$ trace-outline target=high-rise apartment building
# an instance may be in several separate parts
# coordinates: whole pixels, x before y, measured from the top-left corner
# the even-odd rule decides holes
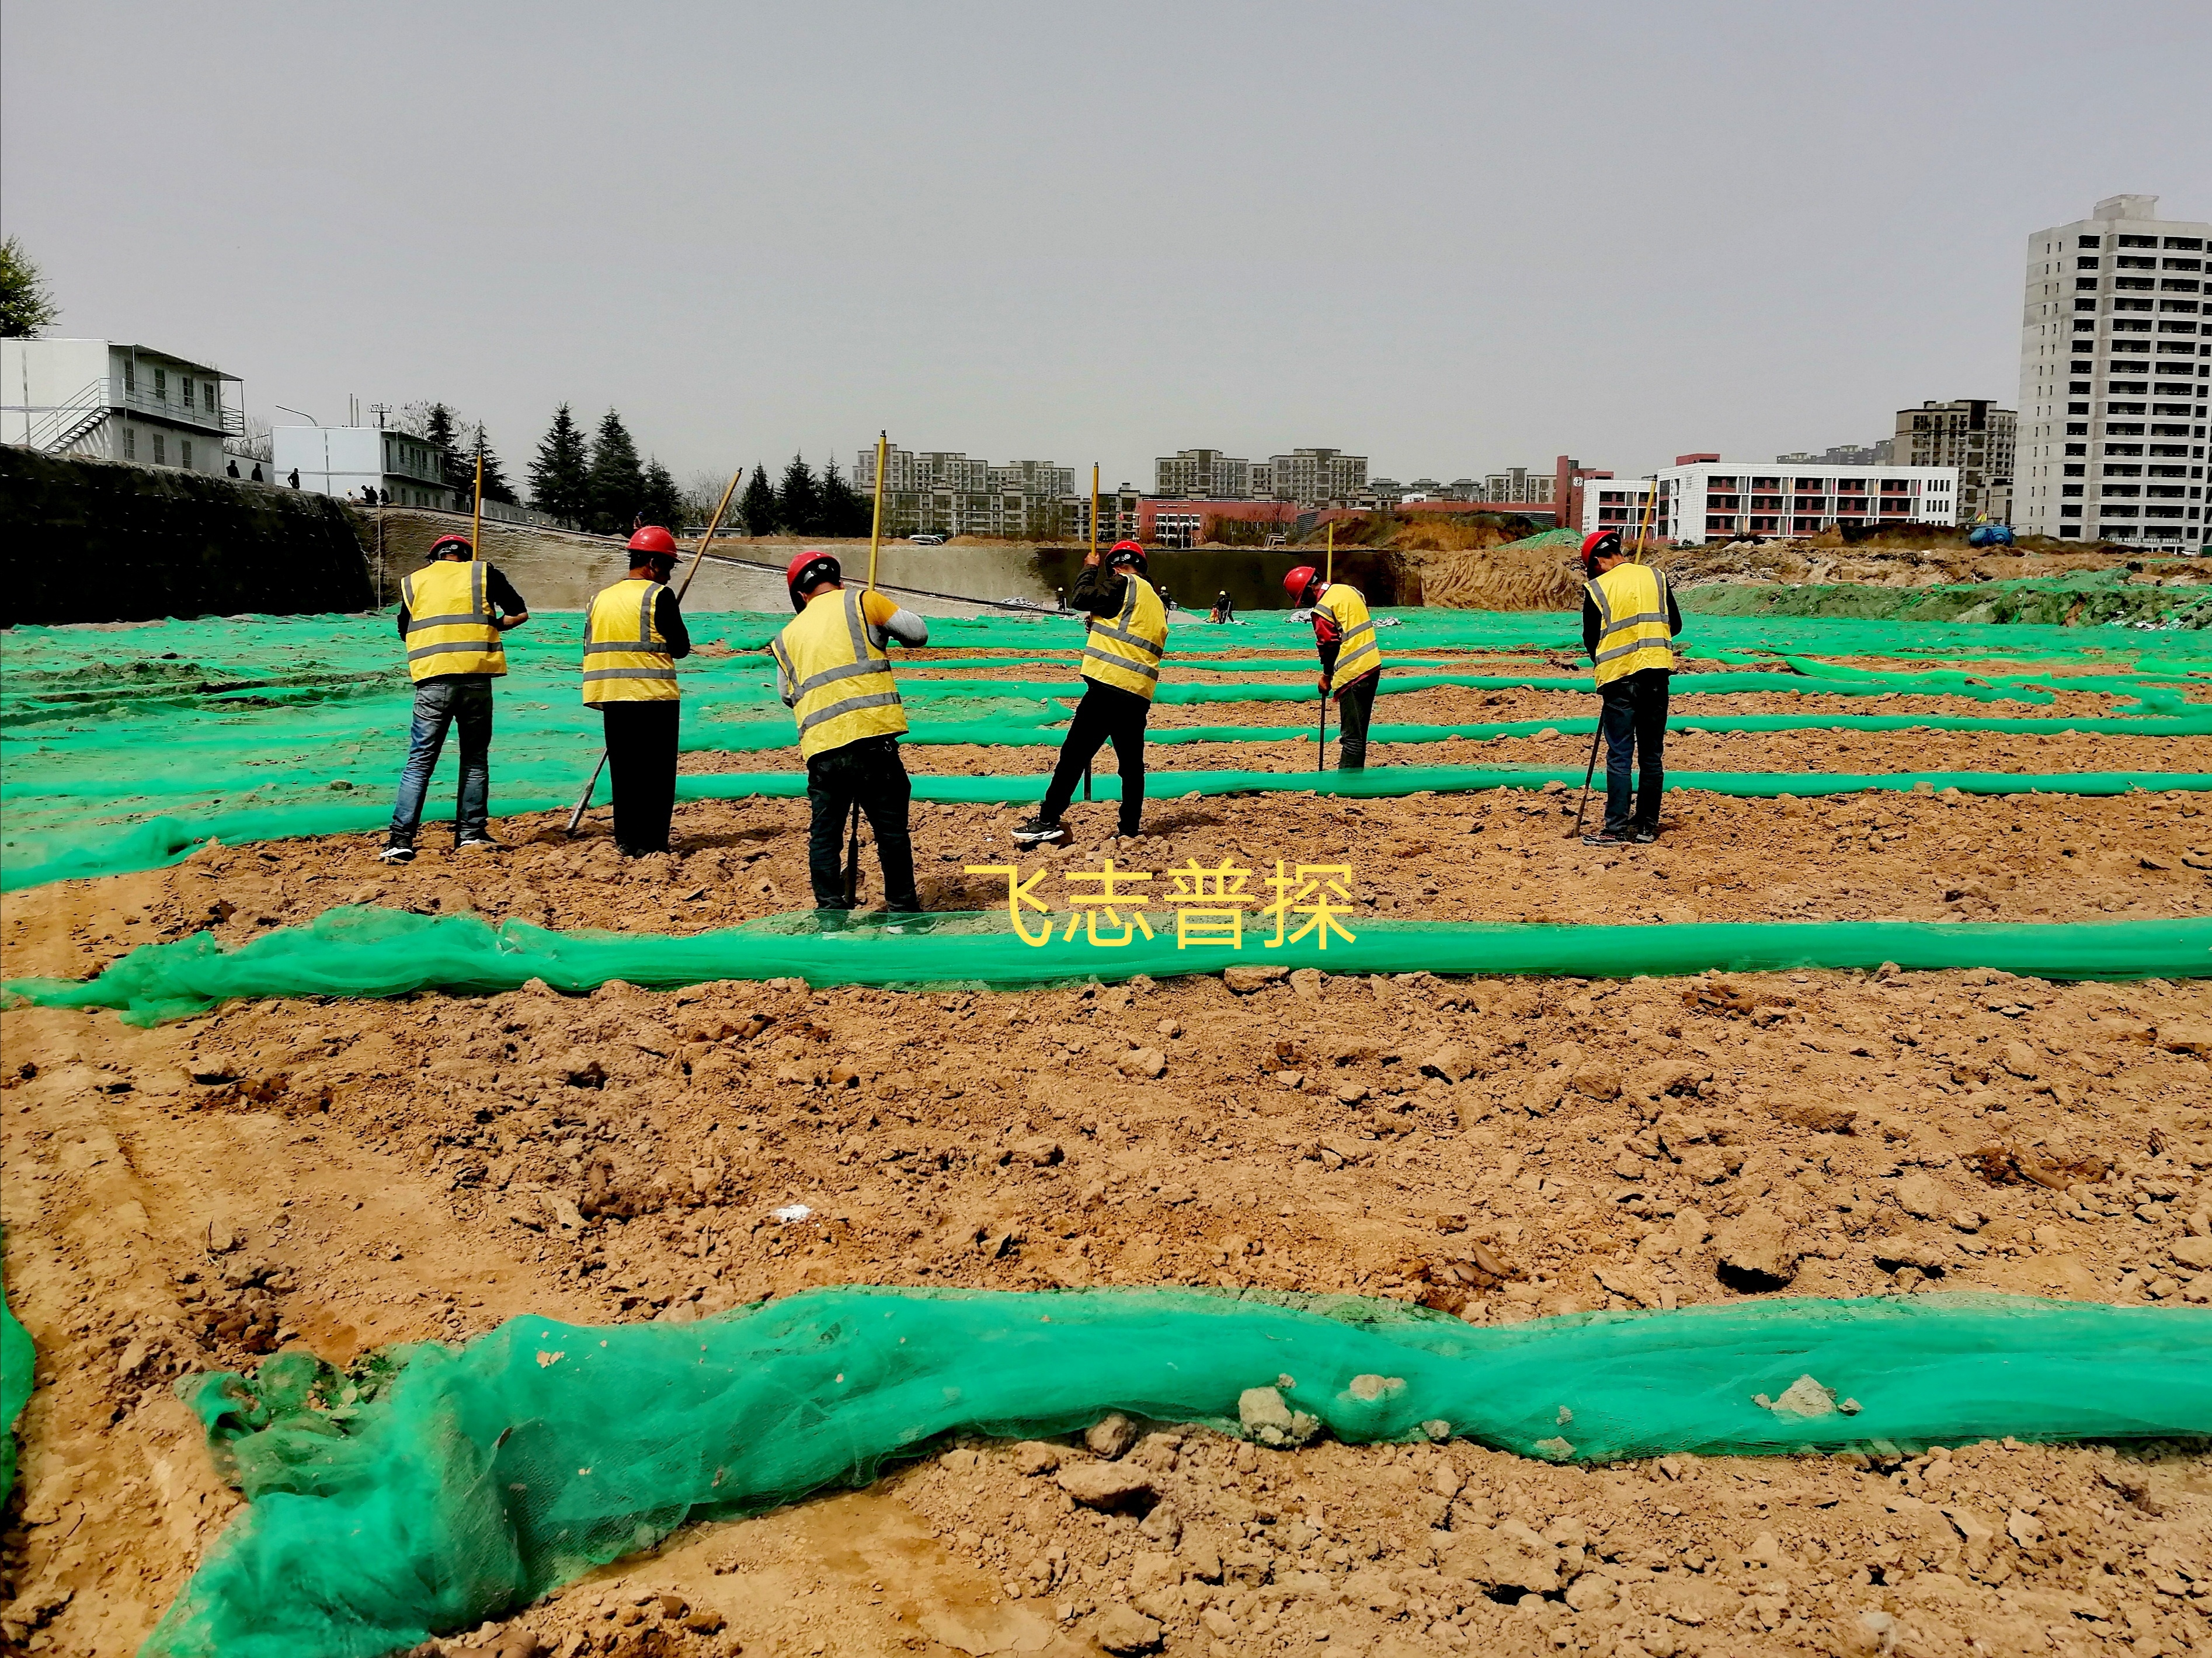
[[[885,452],[883,525],[887,533],[902,536],[920,531],[1051,539],[1065,532],[1064,499],[1074,490],[1074,470],[1047,461],[1021,461],[997,466],[958,452],[912,452],[891,446]],[[853,472],[854,485],[863,495],[873,493],[877,456],[871,446],[857,452]]]
[[[1224,501],[1250,499],[1252,466],[1249,459],[1235,458],[1209,448],[1196,448],[1156,459],[1156,496]]]
[[[2212,388],[2212,339],[2203,320],[2206,258],[2212,224],[2160,221],[2154,196],[2123,195],[2100,201],[2089,218],[2036,232],[2027,243],[2020,380],[2020,432],[2013,523],[2021,533],[2084,540],[2112,540],[2177,549],[2203,545],[2207,535],[2205,481],[2208,388]]]
[[[1268,458],[1264,497],[1313,506],[1332,501],[1347,501],[1366,489],[1368,458],[1348,455],[1332,448],[1302,448]],[[1255,495],[1264,492],[1256,477],[1253,486]]]
[[[2016,433],[2016,413],[1980,399],[1960,399],[1946,402],[1927,401],[1917,408],[1899,410],[1889,451],[1894,465],[1916,467],[1949,466],[1960,471],[1958,519],[1964,524],[1982,517],[2001,524],[2010,522]]]

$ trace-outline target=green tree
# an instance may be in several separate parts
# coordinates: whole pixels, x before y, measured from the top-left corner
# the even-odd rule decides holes
[[[472,499],[474,486],[473,461],[463,459],[461,434],[453,409],[441,402],[432,402],[423,414],[419,435],[440,450],[443,481],[463,504]]]
[[[823,534],[821,490],[813,474],[799,454],[795,454],[785,470],[777,491],[779,514],[787,532],[801,537],[812,537]]]
[[[673,531],[681,527],[686,514],[684,494],[665,466],[655,458],[649,459],[644,471],[641,508],[647,523],[658,525]]]
[[[581,524],[589,512],[589,461],[585,438],[574,419],[569,406],[564,403],[559,408],[528,469],[532,505],[539,511],[569,522]]]
[[[776,491],[767,477],[763,465],[757,464],[739,499],[739,510],[746,535],[757,537],[773,536],[782,527]]]
[[[850,538],[869,534],[872,525],[872,498],[859,492],[846,481],[833,456],[825,465],[820,484],[823,534],[832,537]]]
[[[476,422],[470,432],[463,465],[468,477],[468,491],[473,492],[477,458],[482,457],[484,499],[510,506],[520,504],[514,489],[505,475],[502,464],[488,442],[483,422]]]
[[[0,240],[0,338],[33,338],[58,320],[61,313],[42,271],[23,250],[19,239],[12,235]]]
[[[599,425],[592,445],[588,489],[590,525],[601,533],[628,534],[643,506],[645,479],[635,443],[617,412],[610,409]]]

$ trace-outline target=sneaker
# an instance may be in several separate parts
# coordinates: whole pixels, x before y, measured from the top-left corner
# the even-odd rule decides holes
[[[399,865],[411,863],[416,856],[415,849],[409,844],[394,842],[383,848],[379,854],[380,861],[386,864]]]
[[[1649,845],[1656,843],[1658,836],[1656,828],[1646,826],[1637,826],[1632,829],[1631,838],[1637,845]]]
[[[477,833],[461,838],[456,841],[456,850],[489,849],[493,850],[504,849],[503,845],[494,839],[487,833]]]
[[[1012,838],[1018,843],[1025,845],[1064,841],[1071,838],[1066,826],[1058,819],[1047,819],[1041,813],[1012,829]]]
[[[1628,837],[1620,834],[1606,831],[1583,835],[1582,842],[1585,847],[1612,848],[1622,847],[1631,844]]]

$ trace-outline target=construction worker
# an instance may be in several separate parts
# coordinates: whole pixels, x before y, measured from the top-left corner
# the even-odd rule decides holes
[[[1656,841],[1663,778],[1663,748],[1674,653],[1670,640],[1681,630],[1681,616],[1669,584],[1654,568],[1628,560],[1616,530],[1588,535],[1583,546],[1585,583],[1582,635],[1602,701],[1600,721],[1607,748],[1607,810],[1601,829],[1583,837],[1586,846],[1649,844]],[[1632,817],[1630,783],[1632,756],[1641,762]]]
[[[432,544],[429,564],[403,579],[397,623],[416,691],[409,753],[399,780],[387,840],[380,860],[394,865],[412,862],[427,789],[449,728],[459,724],[459,766],[456,824],[457,849],[495,849],[489,829],[489,757],[493,718],[492,680],[507,673],[502,634],[529,621],[527,605],[498,568],[475,560],[472,544],[466,536],[449,533]]]
[[[1313,567],[1297,567],[1286,574],[1284,584],[1295,608],[1310,610],[1322,670],[1318,687],[1320,695],[1336,699],[1340,720],[1339,771],[1358,771],[1364,769],[1368,732],[1382,664],[1373,622],[1361,593],[1347,584],[1326,581]]]
[[[601,711],[611,777],[616,843],[623,856],[635,857],[668,852],[677,768],[681,695],[674,662],[689,655],[692,647],[676,595],[666,584],[679,555],[672,535],[662,525],[643,525],[629,539],[629,574],[594,596],[587,614],[582,671],[582,701]]]
[[[1082,673],[1086,682],[1038,815],[1012,831],[1018,844],[1058,843],[1070,837],[1060,818],[1091,761],[1109,740],[1114,745],[1121,781],[1119,832],[1125,839],[1140,834],[1144,793],[1146,730],[1166,641],[1166,608],[1147,580],[1147,557],[1137,542],[1123,540],[1103,556],[1091,551],[1075,585],[1072,603],[1087,616]]]
[[[919,913],[908,823],[911,787],[896,740],[908,729],[886,648],[891,638],[917,648],[928,641],[925,620],[872,590],[847,590],[837,558],[823,550],[808,549],[790,562],[787,585],[797,616],[772,642],[783,701],[793,709],[807,773],[811,815],[808,871],[817,910],[841,914],[852,908],[842,862],[842,831],[855,805],[868,818],[881,862],[886,910]]]

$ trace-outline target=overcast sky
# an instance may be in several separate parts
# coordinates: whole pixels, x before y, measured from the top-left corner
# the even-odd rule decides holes
[[[2014,398],[2024,240],[2115,193],[2159,193],[2166,217],[2212,219],[2212,5],[2142,3],[1127,4],[326,3],[182,5],[8,0],[0,10],[0,218],[48,271],[65,313],[58,333],[126,339],[210,361],[243,378],[248,411],[283,422],[279,402],[341,422],[348,403],[441,398],[480,415],[517,476],[558,402],[593,420],[611,404],[677,473],[856,450],[884,426],[902,446],[1059,461],[1150,487],[1152,456],[1200,444],[1251,456],[1312,444],[1368,454],[1375,475],[1444,478],[1573,453],[1586,464],[1640,471],[1693,449],[1746,459],[1885,436],[1897,406],[1933,397]]]

